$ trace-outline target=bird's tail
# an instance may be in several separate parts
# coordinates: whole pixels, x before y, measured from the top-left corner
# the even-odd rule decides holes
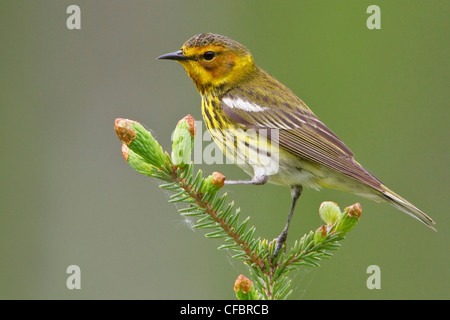
[[[382,184],[381,187],[381,192],[384,199],[392,205],[398,209],[406,213],[412,217],[420,221],[433,230],[436,231],[435,226],[434,228],[435,221],[419,209],[405,199],[395,193]]]

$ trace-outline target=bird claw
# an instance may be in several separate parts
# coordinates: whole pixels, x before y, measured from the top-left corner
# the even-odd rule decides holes
[[[276,244],[272,260],[275,260],[279,253],[281,249],[284,245],[286,241],[287,237],[287,232],[285,232],[283,231],[279,236],[271,241],[270,245],[272,245],[275,241],[276,243]]]

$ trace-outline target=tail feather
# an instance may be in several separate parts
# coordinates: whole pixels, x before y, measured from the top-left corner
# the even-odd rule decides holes
[[[385,200],[398,209],[404,212],[414,218],[420,221],[433,230],[437,231],[433,225],[435,224],[435,221],[419,209],[405,199],[393,192],[383,185],[382,186],[382,194]]]

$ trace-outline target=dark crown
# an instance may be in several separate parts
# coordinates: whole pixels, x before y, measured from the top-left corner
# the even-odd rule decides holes
[[[183,47],[187,48],[198,47],[203,47],[209,45],[216,45],[230,48],[234,50],[249,52],[244,46],[237,42],[229,38],[222,35],[215,34],[209,33],[202,33],[194,36],[184,43]]]

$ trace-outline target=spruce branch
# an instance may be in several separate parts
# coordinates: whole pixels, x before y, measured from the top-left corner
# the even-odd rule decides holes
[[[207,229],[206,237],[221,239],[223,243],[217,249],[230,251],[232,258],[240,259],[248,266],[253,281],[240,274],[235,283],[235,291],[238,299],[286,299],[292,293],[290,289],[291,281],[288,277],[289,273],[300,266],[318,267],[319,261],[332,257],[330,251],[338,249],[346,234],[355,226],[361,214],[361,205],[355,204],[346,208],[342,213],[336,203],[324,202],[319,209],[319,215],[325,224],[305,235],[295,242],[291,250],[280,252],[274,259],[275,241],[270,242],[266,239],[255,238],[256,228],[249,224],[251,218],[241,219],[240,209],[235,207],[233,201],[228,202],[227,193],[219,194],[226,178],[220,172],[215,172],[204,179],[201,169],[194,173],[194,163],[190,161],[194,138],[196,133],[195,119],[189,115],[179,121],[174,131],[171,155],[163,150],[159,144],[147,130],[138,122],[126,119],[115,119],[115,131],[122,143],[122,154],[130,166],[142,174],[161,180],[160,188],[171,192],[169,203],[183,204],[177,208],[181,215],[195,219],[194,228]]]

